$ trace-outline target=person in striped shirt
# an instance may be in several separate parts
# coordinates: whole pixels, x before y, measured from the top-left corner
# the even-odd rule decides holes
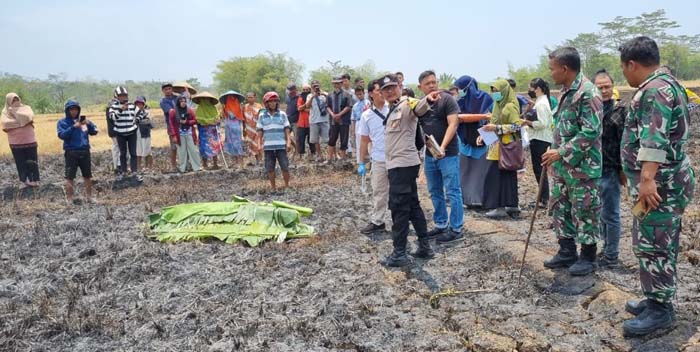
[[[117,181],[122,181],[124,176],[127,172],[127,150],[128,148],[130,168],[133,177],[138,183],[143,181],[142,176],[138,174],[137,157],[137,135],[138,123],[136,115],[136,106],[132,103],[128,103],[128,93],[125,87],[120,86],[115,88],[114,95],[118,98],[110,105],[108,113],[113,125],[113,130],[116,134],[117,141],[120,153],[120,169],[117,177]]]
[[[285,113],[279,110],[279,95],[273,91],[265,94],[263,98],[264,109],[260,110],[256,127],[258,132],[258,145],[263,146],[264,154],[265,166],[273,192],[276,188],[275,173],[276,162],[278,162],[282,170],[285,188],[289,187],[289,181],[290,177],[288,169],[289,164],[287,152],[291,147],[290,128],[290,124]]]

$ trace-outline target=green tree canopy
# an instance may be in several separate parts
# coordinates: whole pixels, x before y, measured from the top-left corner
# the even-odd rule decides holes
[[[657,41],[660,47],[662,64],[666,64],[671,67],[678,79],[685,80],[691,80],[700,78],[700,35],[673,35],[670,31],[681,27],[678,23],[667,18],[665,10],[662,9],[632,17],[617,16],[611,21],[599,23],[600,27],[600,32],[582,33],[571,39],[563,41],[562,46],[573,46],[578,50],[582,60],[582,70],[585,75],[592,79],[597,71],[604,69],[610,74],[616,84],[624,84],[625,80],[621,70],[618,49],[623,43],[637,36],[646,35]],[[538,77],[548,80],[550,77],[548,69],[548,56],[549,48],[545,48],[547,54],[541,56],[538,65],[516,68],[509,66],[509,75],[516,80],[519,90],[523,90],[531,79]]]
[[[300,81],[303,70],[303,65],[294,59],[282,53],[278,54],[269,52],[268,53],[250,57],[236,57],[221,62],[217,65],[217,69],[214,73],[215,86],[219,94],[232,89],[243,93],[254,92],[260,96],[269,91],[275,91],[284,97],[287,84],[291,82],[296,83]]]
[[[362,78],[366,85],[370,81],[388,73],[388,71],[378,71],[373,61],[369,60],[363,64],[355,67],[342,64],[342,60],[334,61],[327,60],[328,64],[311,71],[309,75],[310,81],[314,80],[318,80],[324,90],[332,91],[332,77],[341,75],[346,73],[351,76],[351,83],[352,85],[357,77]]]

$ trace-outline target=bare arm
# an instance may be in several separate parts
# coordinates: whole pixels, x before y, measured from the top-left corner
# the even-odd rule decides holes
[[[371,141],[369,137],[370,136],[363,136],[365,135],[361,136],[360,153],[360,162],[364,162],[367,158],[368,150],[368,145]]]
[[[445,151],[447,147],[453,139],[456,134],[457,129],[460,122],[457,114],[447,116],[448,123],[448,127],[442,142],[441,148]]]
[[[261,147],[261,150],[263,146],[263,142],[264,130],[260,129],[258,129],[258,139],[257,143],[260,149]]]
[[[285,128],[285,135],[287,143],[287,147],[288,149],[291,148],[292,144],[292,142],[290,132],[290,128]]]

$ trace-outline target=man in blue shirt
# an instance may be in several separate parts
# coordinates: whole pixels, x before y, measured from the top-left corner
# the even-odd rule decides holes
[[[164,96],[160,101],[160,106],[163,112],[165,120],[166,128],[165,130],[167,134],[169,121],[168,122],[169,111],[176,108],[177,96],[173,92],[173,87],[171,83],[166,83],[162,85],[161,89]],[[170,157],[171,167],[173,170],[177,170],[177,143],[171,140],[170,145]]]
[[[80,200],[74,198],[74,180],[77,174],[77,170],[80,169],[84,182],[87,203],[94,203],[95,201],[92,197],[92,182],[91,161],[89,136],[97,135],[98,131],[96,125],[85,117],[84,115],[80,115],[81,109],[78,101],[68,100],[65,105],[65,117],[57,122],[57,135],[63,141],[63,145],[65,162],[65,181],[66,201],[76,205],[80,205]]]
[[[258,132],[259,145],[263,145],[265,161],[265,167],[273,191],[276,191],[275,168],[278,162],[282,170],[285,188],[289,186],[290,175],[288,169],[289,163],[287,154],[287,150],[291,148],[290,125],[286,115],[284,112],[279,111],[279,97],[276,92],[272,91],[265,94],[263,98],[263,103],[265,108],[260,110],[256,128]]]

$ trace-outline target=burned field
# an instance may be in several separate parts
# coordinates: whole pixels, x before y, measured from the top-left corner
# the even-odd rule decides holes
[[[697,198],[686,215],[679,269],[678,323],[673,330],[640,339],[623,339],[624,301],[639,295],[636,262],[631,252],[629,202],[623,202],[623,237],[620,244],[623,266],[613,270],[598,270],[594,278],[571,280],[564,272],[545,270],[541,262],[557,250],[547,215],[538,216],[522,282],[516,282],[531,211],[523,211],[521,218],[496,223],[473,211],[466,214],[466,228],[470,232],[460,244],[438,247],[435,260],[416,260],[406,269],[386,269],[377,262],[392,249],[389,234],[366,237],[358,232],[366,224],[370,201],[360,190],[358,178],[349,167],[298,166],[293,172],[292,189],[273,197],[259,169],[149,176],[140,188],[113,189],[107,169],[108,154],[94,155],[98,178],[98,205],[66,206],[60,187],[47,184],[30,197],[8,188],[15,172],[11,160],[2,160],[0,174],[6,182],[0,209],[0,351],[103,351],[111,350],[158,351],[531,351],[700,351],[700,269],[698,263],[700,220]],[[212,241],[165,244],[147,238],[146,216],[161,207],[184,202],[227,201],[235,194],[257,201],[279,200],[313,208],[316,213],[303,221],[316,227],[318,236],[255,248]],[[62,157],[42,157],[42,175],[45,183],[60,182]],[[534,182],[529,172],[520,180],[521,206],[534,199]],[[422,204],[430,218],[430,202],[423,185]]]

